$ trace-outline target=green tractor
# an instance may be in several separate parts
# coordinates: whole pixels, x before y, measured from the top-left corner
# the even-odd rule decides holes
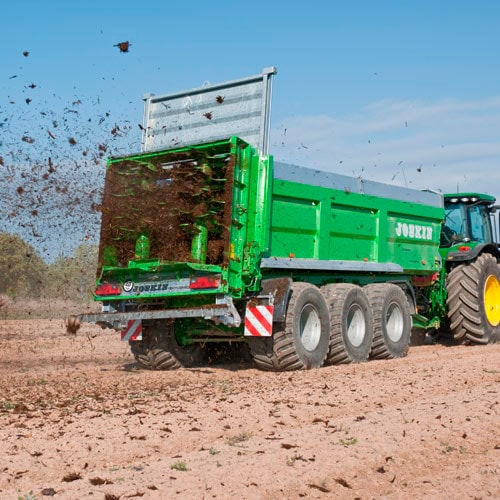
[[[445,219],[442,226],[440,248],[444,268],[447,312],[447,318],[441,332],[452,334],[456,342],[486,344],[500,340],[500,280],[498,231],[499,227],[495,215],[499,207],[495,205],[495,198],[489,195],[474,193],[460,193],[444,195]]]

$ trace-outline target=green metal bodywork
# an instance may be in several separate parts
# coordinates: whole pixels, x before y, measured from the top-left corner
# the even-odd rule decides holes
[[[140,296],[123,292],[120,296],[96,297],[97,300],[105,300],[120,301],[129,299],[142,300],[200,295],[229,294],[235,297],[241,297],[247,289],[256,289],[255,277],[260,277],[252,259],[251,249],[262,248],[265,243],[265,228],[263,232],[262,209],[268,205],[269,187],[259,182],[271,161],[269,157],[259,158],[255,151],[235,137],[228,140],[210,144],[170,150],[167,154],[162,152],[126,157],[126,161],[135,161],[143,168],[149,168],[150,162],[159,157],[166,161],[169,156],[176,156],[182,153],[197,153],[215,155],[230,154],[235,163],[231,218],[229,248],[226,249],[227,265],[212,265],[203,263],[206,251],[203,247],[203,242],[207,237],[203,229],[193,237],[191,262],[162,261],[158,259],[140,260],[130,260],[126,267],[103,265],[97,283],[117,282],[122,284],[127,281],[162,282],[166,280],[177,280],[200,274],[218,274],[222,276],[221,286],[216,289],[199,291],[162,291],[147,289],[141,291]],[[119,168],[125,158],[114,158],[108,161],[108,169]],[[247,237],[252,238],[252,242],[247,244]],[[100,250],[105,254],[106,247]],[[101,246],[106,243],[101,240]]]
[[[320,285],[335,282],[352,282],[362,284],[389,281],[411,284],[413,277],[434,277],[441,269],[439,246],[440,229],[444,214],[442,206],[409,201],[359,192],[339,186],[334,188],[316,183],[298,182],[286,174],[277,177],[274,172],[273,157],[259,152],[235,136],[225,141],[160,152],[109,159],[107,169],[120,169],[125,162],[136,162],[137,168],[151,170],[151,165],[185,153],[202,154],[207,158],[218,158],[226,155],[233,166],[232,195],[227,240],[223,263],[205,263],[207,241],[211,238],[196,220],[189,261],[162,260],[151,254],[149,259],[131,259],[124,265],[109,265],[109,260],[102,259],[96,287],[106,284],[120,285],[120,294],[95,296],[104,303],[163,303],[163,307],[173,308],[214,303],[215,297],[228,296],[237,303],[260,292],[262,279],[286,276]],[[186,284],[196,276],[221,276],[219,287],[207,289],[189,289]],[[118,248],[111,248],[109,242],[101,241],[100,255],[115,255]],[[260,265],[263,259],[269,262],[286,261],[286,268]],[[340,263],[337,269],[322,268],[321,264]],[[385,271],[383,266],[396,265],[396,270]],[[320,263],[320,267],[307,265],[311,262]]]
[[[272,223],[270,249],[269,254],[274,257],[287,257],[326,260],[354,261],[399,264],[407,275],[432,273],[439,269],[438,245],[440,228],[443,212],[441,208],[374,196],[280,180],[274,180],[272,196]]]

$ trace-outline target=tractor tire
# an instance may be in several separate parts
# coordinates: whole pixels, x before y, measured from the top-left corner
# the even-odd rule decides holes
[[[288,305],[285,322],[281,324],[275,324],[272,337],[264,338],[249,338],[248,341],[253,359],[259,369],[271,371],[286,371],[316,368],[322,366],[327,355],[329,344],[329,318],[327,305],[323,296],[318,288],[308,283],[294,283],[291,288],[291,295]]]
[[[350,284],[332,284],[324,286],[321,290],[326,299],[330,314],[330,334],[329,349],[326,361],[328,365],[338,364],[357,363],[366,361],[370,353],[373,339],[373,319],[368,298],[361,287]]]
[[[373,314],[374,324],[374,333],[370,359],[388,359],[404,357],[407,353],[410,343],[412,323],[410,309],[407,297],[403,290],[396,285],[388,283],[368,285],[364,287],[370,303]]]
[[[456,342],[467,344],[486,344],[500,341],[500,270],[495,257],[489,254],[482,254],[475,261],[457,266],[447,276],[447,287],[448,295],[447,304],[450,329]]]
[[[179,345],[175,336],[174,321],[158,321],[153,324],[143,326],[142,341],[129,341],[131,349],[136,361],[140,367],[151,370],[174,370],[183,367],[191,367],[200,365],[204,357],[204,353],[200,344],[194,344],[186,346]]]

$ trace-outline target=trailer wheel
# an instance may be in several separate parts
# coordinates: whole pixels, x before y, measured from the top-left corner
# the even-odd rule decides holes
[[[176,339],[174,321],[160,322],[159,321],[152,324],[143,326],[143,341],[130,341],[131,350],[138,364],[143,368],[153,370],[172,370],[184,367],[190,367],[199,365],[202,361],[204,356],[203,350],[200,344],[195,344],[184,346],[179,345]]]
[[[374,321],[374,335],[372,348],[370,356],[371,359],[382,359],[404,357],[407,353],[410,342],[412,325],[409,304],[406,296],[403,290],[396,285],[388,283],[368,285],[364,288],[366,292],[372,308]]]
[[[363,362],[367,360],[371,349],[373,337],[373,320],[369,302],[362,288],[351,284],[333,284],[322,287],[322,291],[326,298],[330,313],[330,331],[329,352],[326,360],[327,364],[339,364]]]
[[[495,257],[489,254],[482,254],[473,262],[455,267],[447,276],[448,306],[448,316],[450,323],[450,328],[455,340],[464,343],[486,344],[500,340],[500,271]]]
[[[328,352],[329,338],[328,309],[324,298],[318,288],[307,283],[293,283],[291,289],[291,295],[288,305],[285,322],[279,327],[275,324],[275,329],[271,338],[250,338],[248,342],[255,362],[259,368],[272,371],[284,371],[317,368],[323,365]]]

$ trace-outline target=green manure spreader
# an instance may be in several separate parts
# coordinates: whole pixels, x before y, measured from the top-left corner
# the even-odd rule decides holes
[[[170,369],[200,365],[220,343],[245,343],[259,369],[278,371],[316,368],[326,364],[361,362],[371,358],[394,358],[406,355],[412,333],[446,330],[463,342],[487,343],[494,341],[500,328],[499,246],[493,243],[490,216],[495,199],[475,194],[444,197],[439,194],[408,189],[277,162],[268,152],[268,132],[271,84],[274,67],[257,76],[159,97],[147,95],[142,153],[111,159],[107,163],[95,299],[102,302],[103,312],[70,318],[67,325],[75,331],[81,322],[92,322],[121,331],[122,339],[129,342],[138,365],[151,369]]]

